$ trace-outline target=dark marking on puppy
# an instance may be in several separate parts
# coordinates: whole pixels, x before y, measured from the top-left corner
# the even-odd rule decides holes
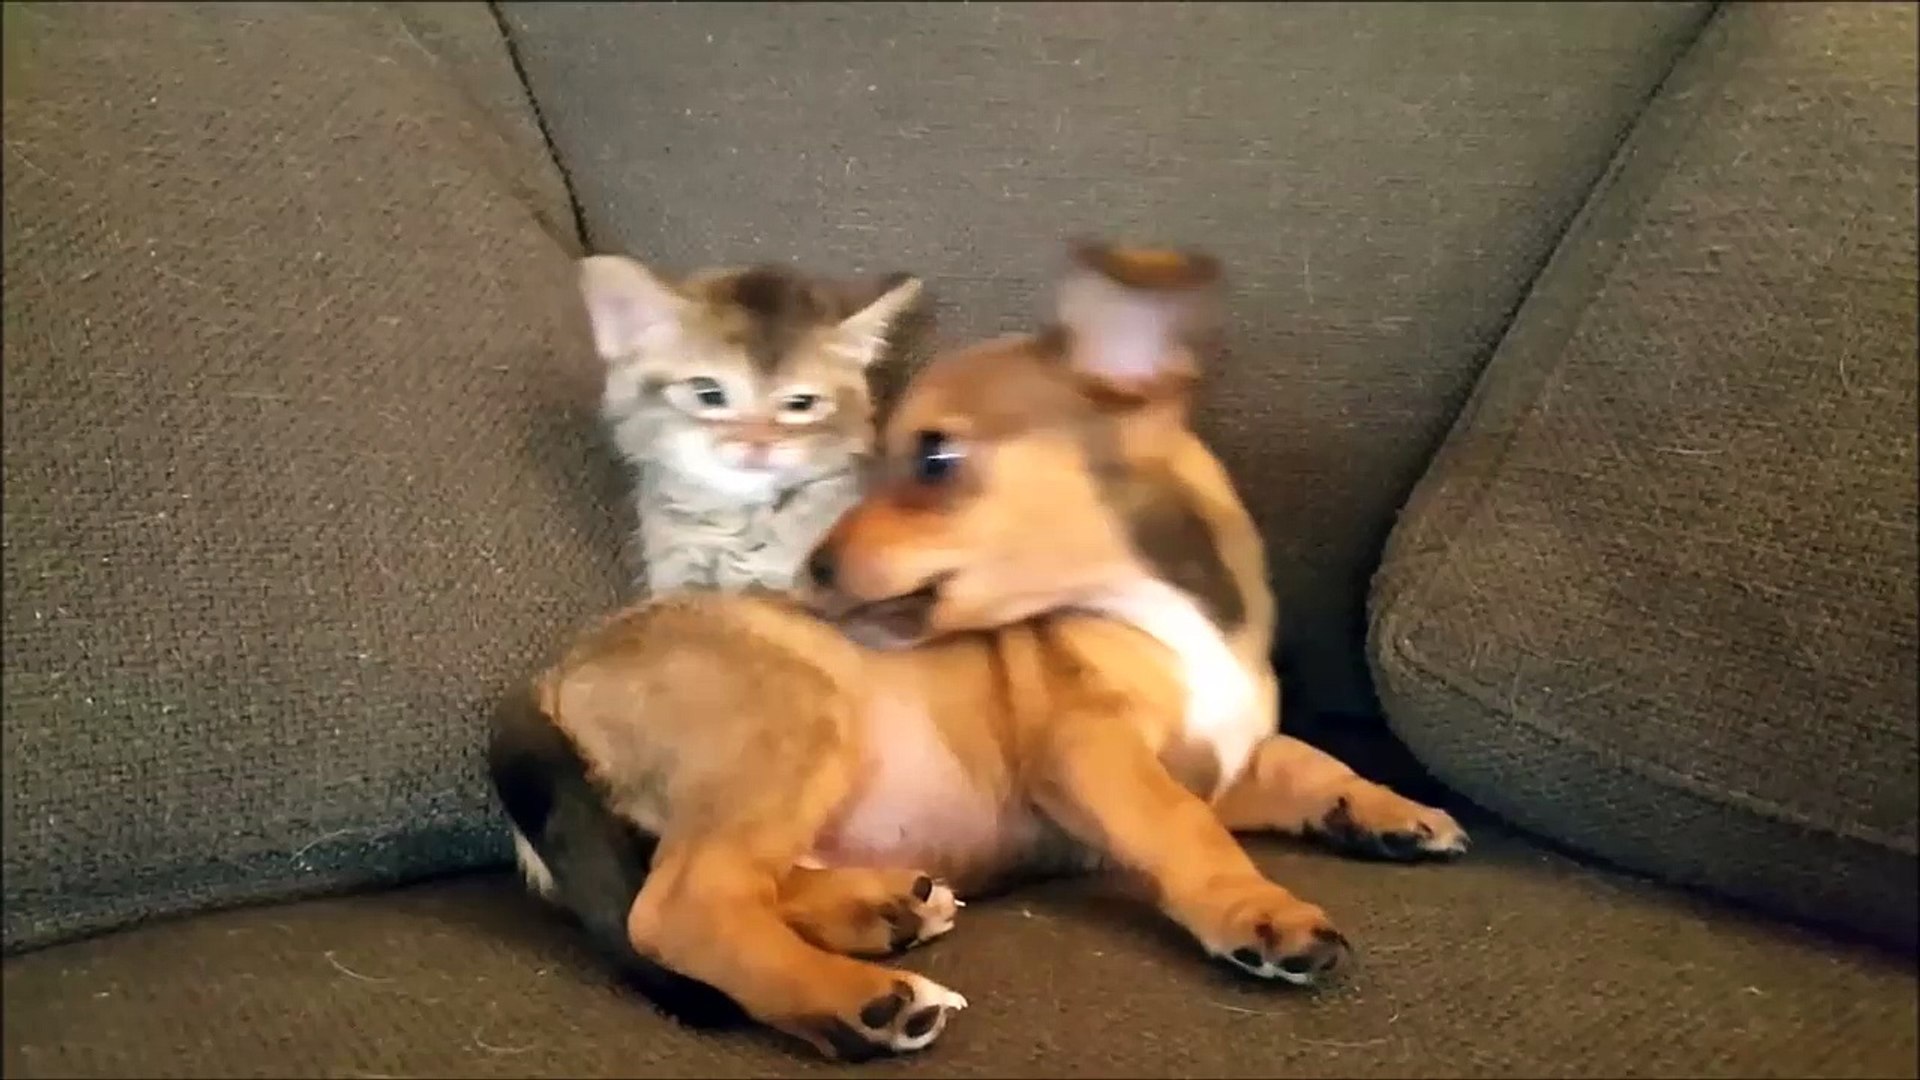
[[[1123,287],[1160,292],[1202,289],[1218,283],[1222,275],[1222,268],[1218,259],[1203,252],[1124,246],[1088,239],[1078,239],[1070,244],[1072,256],[1076,263]]]
[[[1109,435],[1097,434],[1103,426],[1095,425],[1085,443],[1102,500],[1123,524],[1134,552],[1163,580],[1191,596],[1215,625],[1227,633],[1239,629],[1246,617],[1245,599],[1220,553],[1211,527],[1189,501],[1183,489],[1170,477],[1135,468],[1118,459]]]
[[[1240,628],[1246,616],[1243,596],[1220,554],[1211,528],[1174,486],[1158,484],[1141,493],[1132,513],[1125,518],[1133,548],[1171,584],[1194,597],[1214,624],[1229,633]]]
[[[580,924],[592,945],[609,960],[617,974],[664,1014],[690,1027],[706,1029],[735,1026],[748,1018],[737,1003],[710,985],[674,972],[635,951],[627,935],[627,917],[650,869],[658,839],[613,814],[589,777],[584,761],[572,741],[533,702],[530,686],[510,694],[495,713],[487,749],[490,780],[507,815],[537,853],[554,879],[556,903]]]
[[[1035,333],[1033,341],[1033,349],[1036,355],[1049,362],[1063,362],[1069,357],[1069,349],[1072,339],[1070,329],[1058,322],[1048,322]]]
[[[1160,752],[1160,760],[1171,776],[1185,788],[1200,798],[1210,799],[1219,786],[1221,770],[1218,758],[1211,746],[1202,740],[1177,739]]]

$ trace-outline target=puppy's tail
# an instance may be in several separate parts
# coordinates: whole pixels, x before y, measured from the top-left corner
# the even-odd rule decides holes
[[[591,779],[576,745],[533,700],[532,688],[524,684],[506,698],[494,716],[487,754],[489,773],[496,794],[514,828],[517,854],[530,885],[573,916],[622,978],[667,1015],[693,1028],[716,1028],[736,1025],[747,1018],[736,1002],[708,984],[686,977],[640,955],[631,945],[626,929],[628,913],[648,874],[658,839],[613,813]]]

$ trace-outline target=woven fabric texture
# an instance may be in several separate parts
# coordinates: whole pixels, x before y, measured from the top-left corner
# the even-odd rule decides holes
[[[11,951],[184,909],[387,881],[503,858],[505,847],[477,759],[484,706],[580,618],[618,596],[617,525],[604,511],[613,477],[591,440],[597,372],[571,280],[568,198],[485,5],[8,4],[5,15],[4,656],[5,947]]]
[[[1725,8],[1654,104],[1526,307],[1404,517],[1377,583],[1373,651],[1392,727],[1440,779],[1513,820],[1589,853],[1789,915],[1857,928],[1911,948],[1920,914],[1917,893],[1916,618],[1916,22],[1914,5],[1780,5]]]
[[[500,5],[581,206],[592,246],[635,253],[670,268],[773,257],[859,270],[912,269],[929,279],[938,340],[1030,327],[1046,310],[1066,235],[1086,233],[1204,246],[1223,256],[1232,278],[1230,356],[1212,372],[1201,422],[1253,505],[1272,548],[1291,686],[1308,709],[1370,711],[1363,646],[1365,587],[1394,514],[1464,399],[1507,319],[1631,122],[1708,10],[1697,4],[715,4],[506,4]]]
[[[927,1055],[839,1068],[812,1061],[770,1037],[746,1033],[699,1035],[672,1026],[605,980],[570,929],[493,874],[381,894],[207,915],[11,959],[0,972],[8,1008],[3,1064],[8,1077],[466,1076],[631,1077],[1597,1077],[1915,1077],[1916,984],[1910,965],[1694,904],[1678,893],[1582,868],[1481,827],[1472,859],[1453,866],[1399,867],[1347,862],[1271,842],[1253,845],[1263,867],[1337,917],[1360,949],[1360,962],[1343,984],[1310,994],[1253,984],[1225,973],[1156,916],[1089,883],[1058,884],[968,906],[953,934],[899,962],[958,988],[972,1003]]]

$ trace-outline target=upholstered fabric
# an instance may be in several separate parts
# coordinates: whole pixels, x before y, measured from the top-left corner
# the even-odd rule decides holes
[[[1314,993],[1251,983],[1212,962],[1156,915],[1092,882],[1035,888],[967,907],[951,935],[898,962],[963,991],[971,1005],[925,1055],[836,1068],[764,1033],[695,1033],[672,1025],[609,980],[573,932],[502,873],[368,895],[205,915],[9,959],[3,970],[7,1016],[3,1066],[8,1077],[464,1076],[469,1077],[1452,1077],[1914,1077],[1916,982],[1909,964],[1691,902],[1685,895],[1550,856],[1477,821],[1474,857],[1457,865],[1403,867],[1347,861],[1272,841],[1253,844],[1262,867],[1334,914],[1355,940],[1360,960],[1345,981]]]
[[[1446,783],[1517,822],[1592,854],[1785,914],[1869,931],[1911,948],[1919,919],[1916,577],[1916,19],[1913,5],[1782,5],[1728,7],[1655,102],[1519,318],[1403,519],[1378,581],[1373,649],[1390,720],[1416,756]]]
[[[156,914],[388,880],[502,859],[506,847],[477,759],[487,701],[549,651],[567,627],[614,600],[620,577],[605,458],[592,443],[597,373],[571,281],[571,212],[494,18],[484,6],[69,4],[6,8],[4,365],[5,947],[14,950]]]

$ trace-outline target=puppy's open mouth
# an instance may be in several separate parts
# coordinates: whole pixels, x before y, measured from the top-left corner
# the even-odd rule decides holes
[[[854,641],[871,648],[896,648],[916,643],[925,637],[928,619],[940,600],[940,589],[948,577],[943,575],[908,593],[855,605],[842,611],[833,621]]]

